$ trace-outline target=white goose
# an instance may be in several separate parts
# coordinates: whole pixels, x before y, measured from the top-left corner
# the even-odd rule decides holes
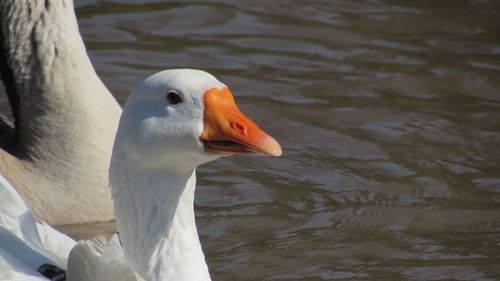
[[[252,154],[272,156],[281,156],[281,148],[275,140],[262,131],[239,111],[228,88],[211,75],[199,70],[180,69],[163,71],[144,80],[132,93],[128,99],[121,117],[112,155],[110,174],[110,184],[114,201],[117,226],[123,246],[123,252],[115,237],[105,247],[101,255],[92,247],[90,242],[80,242],[71,252],[68,263],[68,280],[133,280],[202,281],[211,280],[198,237],[193,206],[196,179],[195,170],[198,165],[214,160],[223,155],[238,154]],[[0,232],[0,252],[4,258],[4,267],[6,272],[26,275],[27,267],[34,276],[40,264],[51,263],[65,268],[64,259],[74,242],[66,238],[57,239],[63,234],[56,233],[46,225],[40,225],[36,228],[29,211],[11,207],[0,216],[4,230]],[[27,249],[17,251],[7,234],[13,233],[26,242]],[[33,260],[26,260],[26,251],[32,251],[42,255]],[[60,249],[54,255],[54,244]],[[45,238],[33,239],[37,235]]]
[[[71,224],[99,221],[113,220],[113,205],[108,185],[108,172],[113,142],[121,110],[119,105],[98,77],[87,55],[78,27],[71,0],[0,0],[0,74],[7,93],[15,122],[14,128],[0,118],[0,172],[17,190],[37,218],[54,225]]]

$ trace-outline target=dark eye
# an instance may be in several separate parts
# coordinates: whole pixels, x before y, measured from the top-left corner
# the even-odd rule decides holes
[[[172,90],[168,92],[166,98],[169,104],[174,105],[175,105],[182,102],[182,99],[180,95],[176,91]]]

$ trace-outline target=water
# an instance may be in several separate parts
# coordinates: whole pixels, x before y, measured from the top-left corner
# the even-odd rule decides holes
[[[200,168],[196,201],[197,221],[213,280],[500,280],[500,36],[500,2],[484,0],[468,1],[408,1],[400,0],[328,1],[239,1],[155,2],[145,6],[129,1],[84,1],[77,3],[80,29],[99,75],[122,104],[134,85],[150,74],[165,68],[190,67],[208,70],[230,87],[241,109],[282,144],[285,154],[280,158],[235,157],[221,159]],[[74,226],[67,230],[78,238],[114,230],[112,224],[93,227]]]

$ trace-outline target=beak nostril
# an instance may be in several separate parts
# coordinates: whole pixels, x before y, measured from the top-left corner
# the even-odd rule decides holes
[[[231,122],[230,124],[232,128],[236,130],[240,133],[246,136],[247,135],[247,131],[245,126],[243,124],[236,122]]]

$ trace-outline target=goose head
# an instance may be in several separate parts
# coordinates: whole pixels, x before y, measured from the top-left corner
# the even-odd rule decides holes
[[[238,109],[231,93],[227,87],[213,76],[203,71],[188,69],[176,69],[163,71],[151,76],[138,85],[129,97],[123,111],[115,145],[115,150],[119,145],[138,164],[143,167],[159,169],[169,166],[179,166],[187,165],[191,168],[225,155],[238,154],[252,154],[270,156],[281,156],[281,147],[275,140],[264,132]]]
[[[175,69],[157,73],[140,83],[130,95],[124,107],[114,144],[110,169],[110,183],[115,205],[117,227],[121,235],[125,254],[138,273],[147,280],[211,280],[197,234],[193,205],[195,185],[195,170],[197,166],[225,155],[246,154],[273,156],[281,155],[280,145],[271,137],[265,133],[238,109],[228,88],[211,75],[203,71],[186,69]]]

